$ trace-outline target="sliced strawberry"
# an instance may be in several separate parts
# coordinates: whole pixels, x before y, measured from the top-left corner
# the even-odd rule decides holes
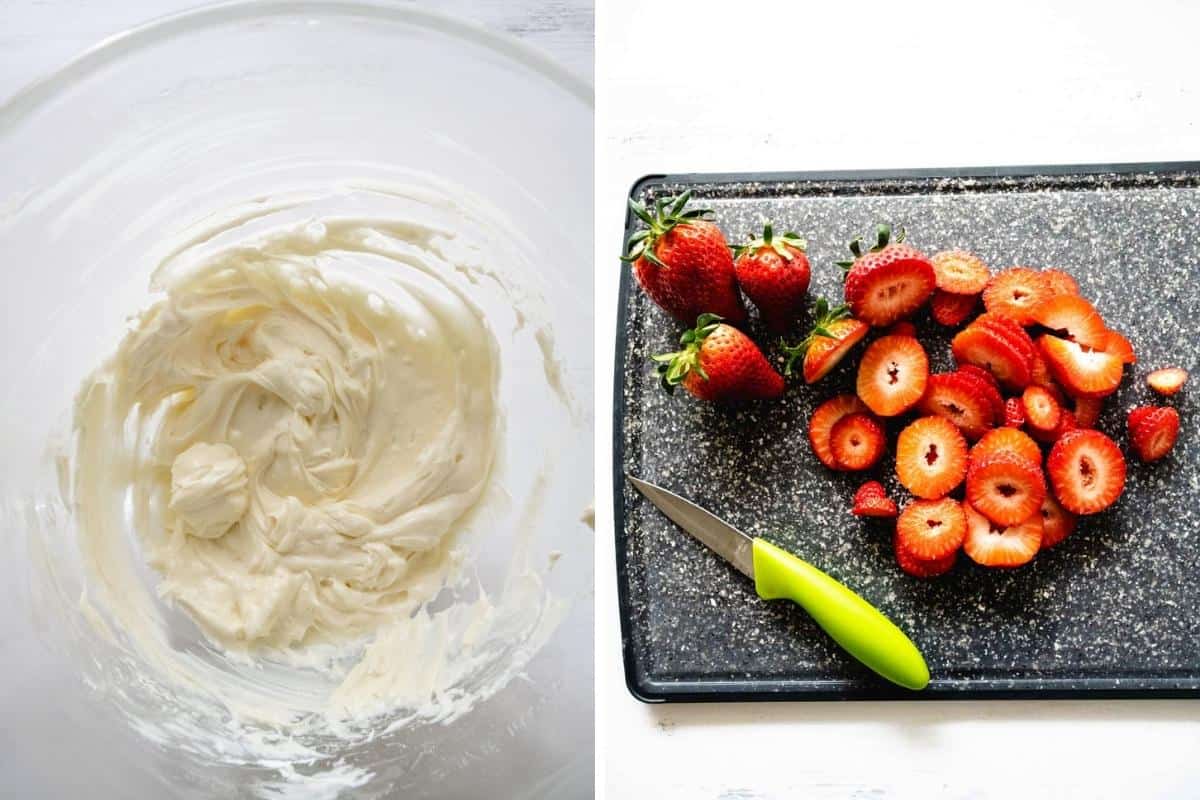
[[[1103,433],[1093,430],[1077,430],[1064,436],[1055,443],[1046,461],[1047,471],[1057,499],[1068,510],[1077,514],[1093,514],[1111,506],[1120,496],[1124,487],[1126,471],[1125,459],[1117,445]]]
[[[938,499],[948,494],[962,482],[967,470],[967,444],[958,428],[943,417],[932,416],[920,418],[908,425],[899,435],[896,453],[896,471],[901,484],[920,499]]]
[[[924,254],[903,242],[903,231],[891,242],[892,232],[890,226],[881,225],[877,227],[877,243],[864,253],[859,239],[849,245],[855,259],[850,262],[839,262],[847,271],[844,288],[845,299],[855,317],[873,326],[883,327],[909,316],[924,304],[935,289],[935,275],[932,265]]]
[[[975,319],[972,324],[982,326],[994,331],[1026,358],[1032,360],[1038,352],[1034,342],[1028,333],[1022,326],[1005,316],[991,313],[984,313]]]
[[[977,377],[987,382],[999,392],[1000,384],[994,375],[988,370],[974,364],[962,364],[958,370],[961,373]]]
[[[972,364],[988,370],[1000,381],[1008,386],[1022,388],[1030,383],[1030,360],[1017,348],[991,329],[981,326],[971,325],[956,335],[952,341],[952,352],[957,363],[961,365]]]
[[[1131,413],[1130,437],[1133,448],[1143,462],[1150,463],[1165,457],[1173,447],[1177,439],[1180,426],[1180,420],[1177,410],[1169,407],[1156,407],[1135,419]]]
[[[916,405],[925,391],[928,379],[928,357],[917,339],[909,337],[885,336],[872,343],[864,353],[860,362],[857,378],[857,393],[864,403],[878,415],[888,417],[900,414]]]
[[[1049,297],[1038,305],[1032,312],[1033,320],[1055,333],[1073,341],[1098,349],[1105,349],[1109,337],[1109,333],[1102,318],[1090,302],[1080,296],[1072,294],[1062,294]]]
[[[904,548],[901,544],[898,533],[893,540],[894,550],[897,562],[902,570],[913,577],[922,578],[930,578],[944,574],[952,569],[957,559],[957,550],[941,559],[935,560],[925,560],[919,559]]]
[[[956,327],[962,324],[973,312],[978,302],[978,295],[956,294],[938,289],[931,298],[931,315],[935,321],[942,325],[950,327]]]
[[[832,469],[840,469],[831,447],[831,436],[834,426],[844,417],[851,414],[868,412],[867,408],[855,395],[845,394],[834,397],[823,403],[814,410],[809,425],[809,439],[811,447],[821,463]]]
[[[1034,356],[1031,362],[1030,377],[1030,384],[1045,388],[1049,388],[1055,385],[1053,376],[1051,372],[1049,364],[1039,350]]]
[[[991,409],[993,425],[1003,424],[1005,400],[1000,392],[998,382],[991,373],[975,365],[967,364],[959,367],[957,373],[961,379],[972,384],[977,392],[987,400]]]
[[[1068,410],[1063,410],[1060,416],[1060,420],[1054,431],[1054,437],[1052,441],[1056,440],[1073,431],[1081,428],[1077,423],[1074,413]]]
[[[897,521],[896,531],[899,539],[899,546],[919,559],[928,561],[941,559],[956,552],[962,544],[966,533],[966,521],[961,505],[953,499],[945,498],[938,500],[917,500],[910,503],[903,509]]]
[[[1188,378],[1188,374],[1184,369],[1175,367],[1156,369],[1147,376],[1147,383],[1154,391],[1165,396],[1171,396],[1179,392]]]
[[[1013,453],[1033,463],[1040,463],[1042,455],[1037,443],[1025,432],[1013,427],[1005,427],[989,431],[970,449],[969,464],[980,463],[987,457],[995,453],[1004,452]]]
[[[1051,294],[1041,273],[1022,267],[1011,267],[993,276],[983,291],[983,302],[988,311],[1005,316],[1021,325],[1032,324],[1032,311]]]
[[[824,298],[818,298],[813,308],[814,325],[805,339],[797,346],[784,346],[783,350],[787,357],[784,374],[792,375],[797,359],[803,359],[803,373],[806,383],[814,383],[825,377],[870,330],[866,324],[850,317],[848,307],[843,305],[832,309]]]
[[[873,416],[867,413],[854,413],[841,418],[832,428],[830,434],[830,447],[835,460],[840,468],[852,471],[865,470],[874,465],[884,453],[886,443],[883,430]]]
[[[1025,520],[1039,508],[1045,496],[1046,490],[1045,481],[1039,463],[1011,452],[993,452],[976,461],[973,458],[966,479],[966,497],[972,506],[996,523],[1003,525],[1015,525]]]
[[[1023,402],[1021,398],[1014,397],[1005,400],[1005,414],[1004,425],[1013,428],[1022,428],[1026,422]]]
[[[892,325],[885,330],[885,335],[916,337],[917,333],[917,329],[911,321],[906,320],[902,320]]]
[[[1127,338],[1115,330],[1107,330],[1104,344],[1099,348],[1119,358],[1123,364],[1136,364],[1137,358],[1133,346]]]
[[[1076,516],[1062,507],[1052,495],[1048,493],[1040,509],[1043,527],[1041,548],[1048,548],[1057,544],[1069,536],[1076,526],[1077,520]]]
[[[1073,411],[1078,428],[1095,428],[1098,423],[1103,408],[1104,398],[1098,397],[1079,396],[1075,398]]]
[[[1038,386],[1031,386],[1026,388],[1022,396],[1022,402],[1027,422],[1032,428],[1041,431],[1054,431],[1061,419],[1062,410],[1052,393],[1045,388]]]
[[[961,295],[976,295],[983,291],[990,278],[990,272],[987,266],[978,256],[962,250],[941,251],[932,256],[931,261],[935,274],[937,288],[943,292]]]
[[[1074,395],[1106,396],[1117,390],[1123,376],[1123,367],[1119,358],[1105,352],[1088,348],[1081,344],[1050,335],[1044,335],[1038,339],[1038,343],[1056,379]]]
[[[1079,290],[1078,284],[1072,276],[1062,270],[1054,269],[1041,270],[1042,281],[1050,295],[1079,295]]]
[[[956,424],[967,438],[973,440],[977,439],[993,426],[994,410],[988,394],[989,385],[975,377],[957,372],[945,374],[936,374],[929,377],[926,390],[917,407],[922,414],[941,416]]]
[[[894,500],[887,496],[882,484],[877,481],[869,481],[861,485],[855,494],[852,512],[855,516],[881,518],[896,518],[898,511],[897,506]]]
[[[992,567],[1018,567],[1031,561],[1040,549],[1043,535],[1041,514],[1036,513],[1014,525],[1007,526],[994,523],[968,503],[964,502],[963,507],[967,522],[967,533],[963,547],[969,558],[981,565]]]

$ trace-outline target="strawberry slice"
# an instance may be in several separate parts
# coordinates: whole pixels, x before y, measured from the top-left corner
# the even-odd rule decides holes
[[[1184,369],[1176,367],[1156,369],[1147,376],[1147,384],[1156,392],[1165,396],[1172,396],[1181,390],[1188,377],[1188,373]]]
[[[1054,269],[1041,270],[1042,280],[1049,294],[1053,296],[1062,295],[1079,295],[1079,290],[1078,284],[1072,276],[1062,270]]]
[[[854,413],[845,416],[834,425],[830,433],[830,448],[839,467],[846,470],[855,471],[865,470],[877,463],[885,449],[884,431],[872,415],[865,413]]]
[[[971,448],[969,460],[971,464],[979,463],[992,454],[1002,452],[1013,453],[1033,463],[1041,463],[1042,454],[1037,444],[1029,435],[1015,427],[1005,427],[989,431]]]
[[[975,509],[1000,525],[1016,525],[1025,520],[1039,508],[1046,494],[1045,481],[1039,463],[1012,452],[993,452],[977,460],[972,459],[966,478],[966,498]]]
[[[1031,386],[1026,388],[1022,396],[1022,402],[1027,422],[1031,427],[1039,431],[1055,431],[1061,419],[1062,410],[1053,394],[1045,388],[1038,386]]]
[[[885,335],[916,337],[917,330],[914,324],[908,320],[902,320],[892,325],[885,330]]]
[[[946,498],[938,500],[917,500],[910,503],[903,509],[897,521],[896,531],[900,547],[920,560],[928,561],[942,559],[956,552],[962,544],[966,533],[966,520],[961,505],[953,499]]]
[[[1096,349],[1105,349],[1109,338],[1109,333],[1102,318],[1090,302],[1080,296],[1072,294],[1061,294],[1049,297],[1038,305],[1032,312],[1033,320],[1056,334]]]
[[[961,250],[941,251],[933,255],[930,260],[934,270],[936,287],[943,292],[965,296],[978,295],[986,286],[990,278],[990,271],[982,259],[972,253]]]
[[[868,412],[867,408],[855,395],[845,394],[834,397],[823,403],[814,410],[809,425],[809,440],[813,451],[822,464],[831,469],[839,470],[841,469],[833,453],[831,445],[831,436],[834,426],[844,417],[851,414]]]
[[[993,424],[997,425],[1003,423],[1005,401],[1000,392],[999,384],[994,375],[984,369],[972,364],[966,364],[959,367],[957,372],[964,380],[973,384],[977,392],[987,399],[991,408]]]
[[[1107,330],[1104,345],[1098,348],[1119,358],[1123,364],[1136,364],[1137,358],[1133,346],[1127,338],[1115,330]]]
[[[1126,473],[1126,462],[1119,448],[1109,437],[1096,430],[1077,430],[1064,436],[1055,443],[1046,461],[1047,471],[1057,499],[1068,511],[1083,515],[1096,513],[1109,507],[1117,500],[1123,491]]]
[[[1011,428],[1022,428],[1026,422],[1023,402],[1021,398],[1013,397],[1005,400],[1005,410],[1004,425]]]
[[[1031,561],[1040,549],[1043,535],[1041,514],[1036,513],[1016,524],[1007,526],[994,523],[968,503],[964,502],[963,507],[967,523],[967,533],[962,547],[970,559],[983,566],[1008,568],[1020,566]]]
[[[950,327],[957,327],[970,317],[976,306],[978,301],[977,295],[962,294],[955,294],[939,289],[932,295],[930,303],[931,316],[939,324]]]
[[[1130,415],[1130,437],[1133,448],[1143,462],[1150,463],[1159,460],[1167,455],[1173,447],[1177,439],[1180,426],[1180,420],[1177,410],[1169,407],[1153,407],[1145,410],[1135,409]]]
[[[931,416],[918,419],[907,426],[899,435],[896,453],[896,471],[901,484],[920,499],[939,499],[948,494],[962,482],[967,470],[967,444],[962,434],[954,424],[943,417]]]
[[[929,376],[927,355],[918,341],[913,337],[884,336],[872,343],[865,352],[860,362],[857,378],[857,393],[864,403],[878,415],[886,417],[896,416],[915,406],[925,392]]]
[[[1003,384],[1021,389],[1030,383],[1030,359],[1000,335],[989,328],[972,324],[956,335],[952,341],[952,352],[958,365],[972,364],[988,370]]]
[[[876,231],[876,243],[867,251],[863,251],[861,239],[856,239],[849,245],[855,260],[838,263],[847,270],[844,289],[845,299],[855,317],[873,326],[883,327],[909,316],[924,304],[935,289],[935,273],[929,260],[919,251],[903,242],[903,230],[892,240],[891,226],[879,224]]]
[[[1004,316],[1021,325],[1027,325],[1033,322],[1032,311],[1051,294],[1042,274],[1024,267],[1013,267],[1002,271],[992,277],[983,291],[983,299],[986,309],[990,312]]]
[[[1000,385],[997,379],[989,370],[973,364],[964,364],[957,369],[960,373],[976,377],[981,379],[989,384],[999,392]]]
[[[926,390],[917,407],[922,414],[944,417],[957,425],[967,438],[973,440],[977,439],[994,425],[994,409],[987,390],[995,391],[985,382],[960,372],[944,374],[936,374],[929,377]]]
[[[806,383],[812,384],[826,376],[866,335],[870,329],[868,325],[850,317],[848,307],[844,305],[830,309],[827,299],[819,298],[814,305],[813,311],[814,325],[806,338],[798,345],[782,347],[787,357],[784,374],[791,376],[797,359],[803,359],[803,375]]]
[[[1040,509],[1043,530],[1042,535],[1041,548],[1047,548],[1052,547],[1067,538],[1076,526],[1077,517],[1062,507],[1052,495],[1048,494]]]
[[[1068,433],[1080,429],[1073,412],[1063,409],[1060,415],[1060,420],[1049,440],[1051,442],[1056,441]]]
[[[1023,327],[1005,316],[991,313],[983,313],[971,324],[986,327],[999,335],[1026,358],[1032,360],[1037,353],[1037,349],[1031,337]]]
[[[1039,350],[1035,353],[1031,362],[1030,375],[1030,384],[1047,388],[1055,386],[1054,378],[1051,372],[1049,364]]]
[[[1074,395],[1106,396],[1116,391],[1123,377],[1123,365],[1119,358],[1111,354],[1051,335],[1044,335],[1038,339],[1038,343],[1056,379]]]
[[[856,516],[879,518],[896,518],[898,511],[897,506],[894,500],[887,496],[882,484],[877,481],[868,481],[860,486],[854,497],[852,513]]]
[[[1098,423],[1103,408],[1104,398],[1098,397],[1079,396],[1075,398],[1073,411],[1078,428],[1095,428]]]
[[[935,560],[923,560],[918,558],[903,547],[898,534],[892,539],[897,563],[904,572],[914,577],[921,578],[931,578],[944,574],[952,569],[957,559],[957,550],[941,559]]]

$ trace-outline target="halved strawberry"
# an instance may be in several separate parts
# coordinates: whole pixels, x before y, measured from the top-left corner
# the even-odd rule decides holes
[[[1052,547],[1066,538],[1075,528],[1078,517],[1062,507],[1052,495],[1048,493],[1040,509],[1043,529],[1041,547],[1046,548]]]
[[[937,288],[944,292],[961,295],[976,295],[983,291],[990,278],[990,271],[982,259],[972,253],[961,250],[936,252],[930,259],[935,273]]]
[[[958,372],[945,374],[934,374],[929,377],[926,390],[917,407],[922,414],[944,417],[957,425],[968,439],[977,439],[993,426],[994,410],[987,393],[991,387],[977,378]]]
[[[1048,297],[1033,309],[1031,316],[1038,323],[1056,334],[1096,349],[1104,349],[1110,336],[1103,320],[1092,304],[1082,297],[1072,294],[1061,294]]]
[[[1032,312],[1042,301],[1049,297],[1051,293],[1042,274],[1024,267],[1013,267],[1002,271],[991,278],[983,292],[983,302],[988,311],[1005,316],[1022,325],[1032,324]]]
[[[993,452],[977,460],[972,459],[966,478],[966,497],[972,506],[996,523],[1003,525],[1015,525],[1025,520],[1039,508],[1045,496],[1046,490],[1045,481],[1039,463],[1011,452]]]
[[[1030,383],[1029,360],[1020,350],[994,331],[985,327],[972,324],[956,335],[952,341],[952,352],[957,363],[961,365],[972,364],[988,370],[1003,383],[1013,387],[1022,388]]]
[[[1033,428],[1040,431],[1053,431],[1058,425],[1061,418],[1062,410],[1055,398],[1047,388],[1036,386],[1031,386],[1026,388],[1022,396],[1022,402],[1027,423]]]
[[[1054,269],[1041,270],[1042,281],[1050,295],[1079,295],[1079,290],[1078,284],[1072,276],[1062,270]]]
[[[1123,364],[1136,364],[1137,358],[1133,346],[1127,338],[1118,332],[1110,329],[1106,333],[1106,338],[1103,346],[1099,348],[1119,358]]]
[[[931,263],[921,252],[903,242],[903,231],[892,241],[891,226],[879,224],[876,231],[876,243],[865,253],[859,238],[849,244],[855,260],[838,264],[847,270],[844,290],[846,301],[855,317],[873,326],[886,326],[910,315],[925,303],[935,289],[935,275]]]
[[[895,501],[888,497],[882,485],[877,481],[868,481],[861,485],[855,494],[852,512],[855,516],[881,518],[893,518],[897,516],[898,510]]]
[[[844,305],[831,309],[824,298],[818,298],[813,309],[814,325],[807,337],[799,345],[782,348],[787,357],[784,374],[791,375],[797,359],[803,358],[803,373],[806,383],[811,384],[825,377],[870,330],[868,325],[850,317],[848,307]]]
[[[1005,400],[1005,414],[1004,425],[1013,428],[1021,428],[1025,423],[1024,405],[1022,399],[1017,397],[1013,397]]]
[[[885,335],[917,337],[917,330],[914,324],[908,320],[902,320],[895,323],[886,329]]]
[[[1051,335],[1043,335],[1038,339],[1038,343],[1056,379],[1074,395],[1106,396],[1116,391],[1123,377],[1123,367],[1119,358],[1103,351],[1091,349],[1077,342],[1070,341]]]
[[[1177,393],[1182,388],[1188,377],[1188,373],[1184,369],[1176,367],[1156,369],[1147,376],[1147,384],[1157,393],[1167,396],[1171,396]]]
[[[1120,496],[1124,487],[1126,472],[1126,462],[1119,448],[1109,437],[1098,431],[1081,429],[1067,434],[1055,443],[1046,461],[1047,471],[1057,499],[1068,510],[1077,514],[1093,514],[1111,506]]]
[[[941,559],[956,552],[962,544],[966,533],[966,521],[961,505],[953,499],[946,498],[938,500],[915,500],[905,507],[897,520],[896,531],[899,541],[899,546],[919,559],[928,561]]]
[[[1130,433],[1149,415],[1159,407],[1156,406],[1142,406],[1131,409],[1127,418],[1127,426]]]
[[[878,415],[888,417],[897,415],[915,406],[925,391],[928,379],[928,358],[923,348],[915,338],[904,336],[884,336],[872,343],[864,353],[860,362],[857,378],[857,393],[864,403]]]
[[[1040,463],[1042,455],[1037,443],[1025,432],[1013,427],[1005,427],[991,430],[981,438],[971,449],[969,457],[969,463],[978,463],[994,453],[1003,452],[1013,453],[1033,463]]]
[[[968,557],[980,565],[992,567],[1018,567],[1031,561],[1040,549],[1043,535],[1041,514],[1036,513],[1016,524],[1007,526],[993,522],[969,503],[964,502],[963,507],[967,523],[967,532],[963,547]]]
[[[831,448],[831,436],[834,426],[844,417],[851,414],[868,412],[867,407],[853,394],[843,394],[827,400],[815,409],[809,422],[809,439],[811,447],[818,458],[825,466],[836,470],[841,469]]]
[[[885,452],[885,439],[883,429],[871,414],[865,413],[854,413],[841,418],[832,428],[830,434],[830,447],[835,460],[840,468],[852,471],[865,470],[874,465]]]
[[[1154,407],[1143,415],[1135,417],[1131,412],[1130,421],[1130,437],[1133,448],[1143,462],[1150,463],[1165,457],[1173,447],[1177,439],[1180,426],[1180,419],[1177,411],[1170,407]]]
[[[1095,428],[1098,423],[1103,407],[1104,399],[1100,397],[1079,396],[1074,398],[1074,406],[1073,411],[1078,428]]]
[[[894,552],[898,564],[905,573],[918,578],[929,578],[938,576],[946,573],[954,566],[957,558],[957,550],[941,559],[933,560],[923,560],[918,558],[903,547],[898,534],[893,537]]]
[[[939,324],[950,327],[957,327],[970,317],[976,306],[978,301],[977,295],[955,294],[939,289],[931,296],[931,316]]]
[[[908,425],[899,435],[896,450],[896,471],[901,484],[920,499],[938,499],[948,494],[962,482],[967,470],[967,444],[960,431],[954,424],[941,416],[922,417]]]

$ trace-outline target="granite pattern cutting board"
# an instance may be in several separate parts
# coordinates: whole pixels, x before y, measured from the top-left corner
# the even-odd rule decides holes
[[[968,247],[995,268],[1017,264],[1060,267],[1072,273],[1109,323],[1133,340],[1139,359],[1117,394],[1108,399],[1099,427],[1127,448],[1124,418],[1131,406],[1155,400],[1143,378],[1155,366],[1179,365],[1198,376],[1173,400],[1184,422],[1172,455],[1153,466],[1131,460],[1125,492],[1116,507],[1082,521],[1073,536],[1017,571],[986,570],[961,557],[951,574],[929,582],[910,578],[894,565],[890,525],[859,520],[849,513],[851,497],[864,475],[835,474],[818,463],[806,443],[807,420],[818,402],[852,388],[856,358],[851,357],[814,388],[794,378],[783,400],[731,410],[702,403],[681,392],[670,398],[657,387],[648,355],[674,349],[683,327],[647,300],[624,267],[617,335],[614,443],[616,544],[626,677],[632,693],[645,700],[1200,696],[1200,377],[1197,368],[1200,303],[1200,164],[1179,164],[774,175],[706,175],[646,177],[633,188],[634,196],[649,200],[690,188],[733,244],[760,230],[764,218],[807,237],[813,270],[812,296],[842,297],[838,261],[850,239],[885,221],[907,228],[909,242],[928,253],[952,247]],[[832,573],[892,617],[924,651],[933,678],[928,690],[915,694],[889,686],[844,654],[797,607],[758,600],[750,582],[668,521],[622,479],[625,471],[690,497],[752,535],[763,536]],[[949,336],[922,312],[916,320],[934,370],[950,367]],[[904,497],[887,456],[872,474],[897,497]],[[751,330],[770,358],[780,361],[778,346],[755,322]],[[807,316],[789,338],[799,339]]]

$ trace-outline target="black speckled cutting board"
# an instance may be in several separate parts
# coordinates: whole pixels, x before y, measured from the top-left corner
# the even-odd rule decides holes
[[[770,175],[650,176],[633,187],[633,196],[647,200],[692,188],[697,204],[711,208],[730,242],[743,241],[767,219],[807,237],[814,276],[810,293],[841,302],[840,260],[850,239],[885,221],[907,228],[909,242],[928,253],[954,247],[970,248],[996,269],[1016,264],[1067,269],[1110,324],[1133,341],[1139,358],[1117,394],[1108,399],[1099,427],[1126,447],[1125,415],[1132,406],[1156,400],[1143,381],[1151,368],[1178,364],[1196,376],[1173,400],[1184,422],[1173,454],[1153,466],[1131,461],[1125,493],[1113,509],[1082,520],[1072,537],[1016,571],[987,570],[962,557],[950,574],[928,582],[906,576],[893,562],[890,525],[858,520],[849,512],[853,491],[868,476],[834,473],[819,464],[806,442],[807,421],[815,405],[837,393],[853,390],[854,356],[813,388],[793,379],[782,400],[731,410],[659,390],[648,356],[673,349],[683,328],[648,300],[623,268],[617,335],[614,444],[616,547],[626,675],[631,692],[643,700],[1200,696],[1200,371],[1200,163]],[[889,686],[839,650],[801,610],[787,603],[760,601],[750,582],[671,523],[623,480],[625,471],[682,493],[751,534],[766,537],[846,582],[899,624],[923,650],[933,677],[927,690],[916,694]],[[950,368],[949,336],[922,312],[916,321],[935,370]],[[887,457],[870,476],[883,480],[895,498],[905,498]],[[778,345],[752,320],[750,331],[770,357],[781,364]],[[789,337],[799,339],[807,317]]]

